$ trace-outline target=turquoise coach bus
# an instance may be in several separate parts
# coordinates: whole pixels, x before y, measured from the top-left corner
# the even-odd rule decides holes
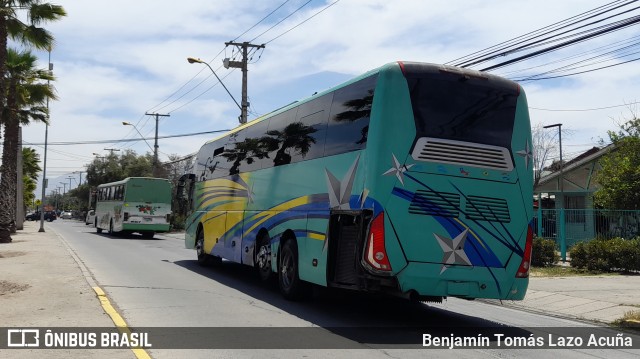
[[[196,249],[198,261],[203,265],[219,263],[223,259],[255,267],[264,281],[276,275],[283,295],[289,299],[301,298],[311,283],[322,286],[399,294],[421,301],[439,301],[449,296],[471,298],[523,299],[527,290],[532,240],[532,166],[531,133],[526,96],[517,83],[485,73],[447,66],[424,63],[398,62],[382,66],[341,85],[275,111],[206,143],[199,151],[193,173],[183,176],[179,189],[191,210],[186,222],[185,246]]]
[[[110,234],[122,233],[124,234],[136,232],[147,238],[153,238],[155,233],[168,232],[170,227],[172,188],[169,180],[160,178],[142,177],[130,177],[123,180],[99,185],[96,190],[95,225],[98,234],[107,229]]]

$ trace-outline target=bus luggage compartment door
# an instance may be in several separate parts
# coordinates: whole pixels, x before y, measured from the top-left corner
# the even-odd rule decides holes
[[[358,287],[361,276],[363,272],[360,262],[364,237],[367,225],[371,218],[371,213],[367,211],[363,212],[345,211],[331,211],[329,227],[329,239],[328,243],[329,249],[329,263],[327,277],[327,281],[331,286],[342,287]]]

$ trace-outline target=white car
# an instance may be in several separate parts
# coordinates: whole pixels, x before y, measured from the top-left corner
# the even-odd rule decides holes
[[[95,223],[95,210],[89,210],[87,213],[85,220],[85,225],[90,225]]]
[[[63,219],[71,219],[72,217],[72,212],[62,212],[61,216],[59,216]]]

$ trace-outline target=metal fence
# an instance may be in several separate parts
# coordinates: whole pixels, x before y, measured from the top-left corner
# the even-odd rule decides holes
[[[640,211],[628,210],[570,209],[543,209],[534,211],[534,232],[536,236],[555,240],[560,251],[562,259],[566,260],[566,250],[578,242],[591,240],[597,237],[602,238],[613,238],[618,237],[630,239],[640,236]]]

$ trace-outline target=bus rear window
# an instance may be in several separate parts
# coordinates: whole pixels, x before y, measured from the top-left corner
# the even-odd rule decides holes
[[[508,81],[466,76],[461,73],[454,73],[430,71],[421,71],[420,67],[412,66],[407,69],[406,75],[409,87],[418,138],[423,137],[428,137],[478,143],[510,148],[518,93],[516,85]]]

